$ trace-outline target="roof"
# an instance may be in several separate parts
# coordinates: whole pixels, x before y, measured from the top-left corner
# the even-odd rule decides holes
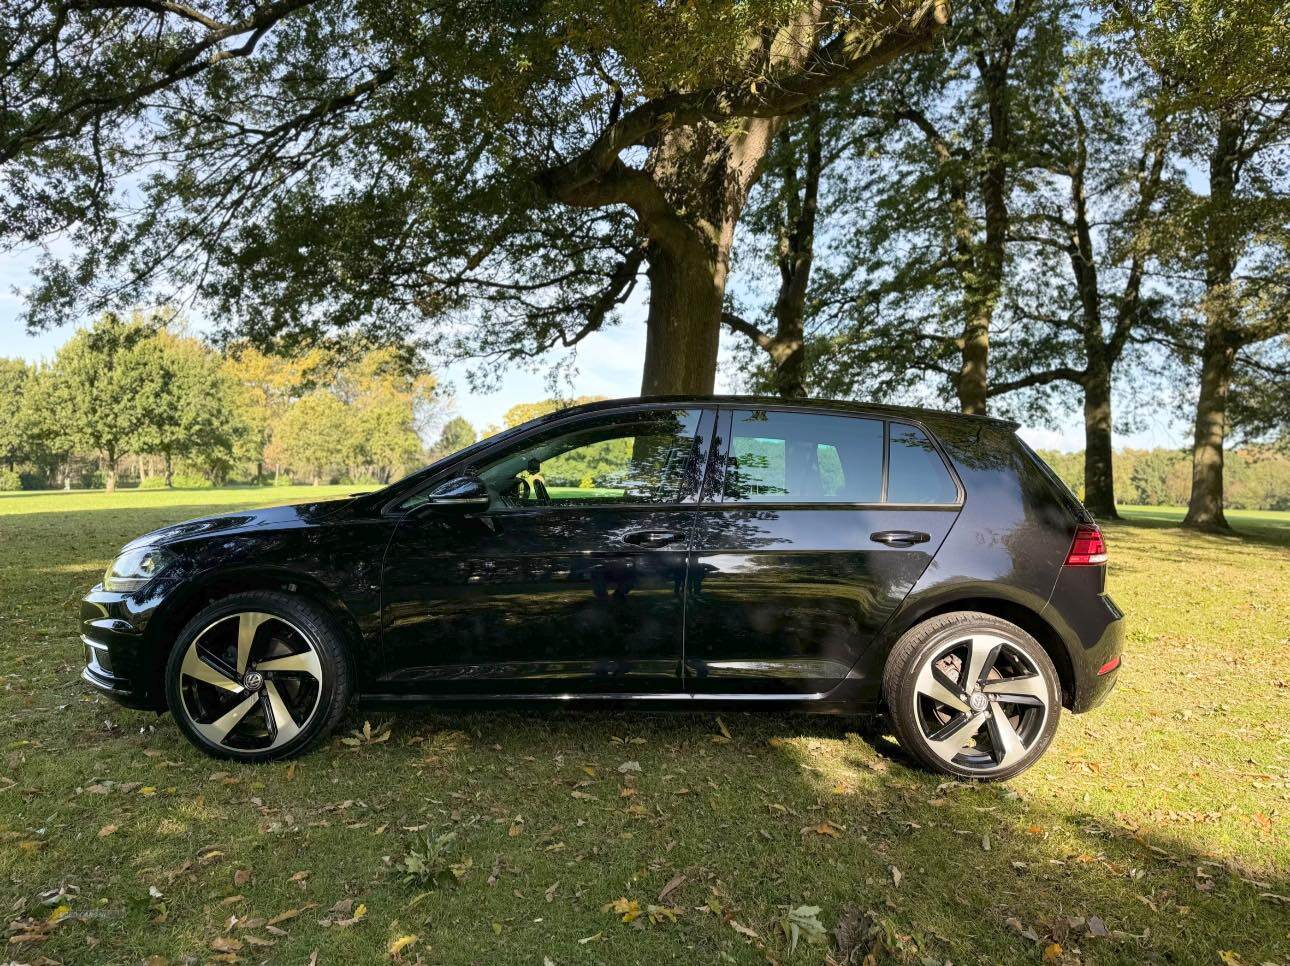
[[[843,400],[747,395],[654,395],[600,400],[556,411],[548,416],[565,416],[572,413],[589,412],[618,407],[623,405],[664,403],[678,405],[696,405],[711,404],[778,407],[797,407],[830,410],[850,413],[902,417],[919,420],[930,417],[937,420],[960,421],[992,425],[1014,430],[1020,426],[1017,422],[996,417],[925,408],[889,405]]]

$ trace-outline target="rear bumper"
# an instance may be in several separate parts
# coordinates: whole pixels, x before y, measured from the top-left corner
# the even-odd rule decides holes
[[[1049,604],[1042,616],[1049,621],[1065,642],[1071,662],[1072,692],[1067,703],[1074,714],[1094,709],[1104,702],[1115,685],[1119,673],[1118,664],[1102,674],[1102,669],[1122,656],[1125,628],[1124,615],[1109,595],[1104,592],[1104,574],[1099,567],[1067,567],[1059,577]]]
[[[98,585],[81,601],[80,628],[85,663],[81,678],[100,692],[125,706],[138,709],[159,710],[165,707],[161,670],[153,649],[144,632],[152,607],[140,605],[132,595],[105,591]]]
[[[1083,650],[1083,667],[1076,670],[1076,687],[1071,711],[1080,713],[1094,709],[1105,701],[1114,687],[1118,677],[1125,633],[1123,615],[1108,595],[1099,598],[1109,610],[1110,619],[1100,636]],[[1109,665],[1109,670],[1102,671]]]

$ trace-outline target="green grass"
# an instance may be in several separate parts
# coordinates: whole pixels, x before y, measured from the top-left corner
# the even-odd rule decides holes
[[[785,715],[654,715],[615,713],[352,713],[344,732],[371,722],[379,742],[332,743],[297,763],[243,768],[209,761],[186,745],[168,718],[121,710],[78,682],[77,603],[122,542],[153,526],[228,507],[344,493],[346,488],[0,495],[0,896],[10,931],[9,958],[71,962],[207,961],[237,940],[247,961],[304,962],[316,948],[323,962],[381,962],[398,936],[417,936],[404,961],[509,962],[822,962],[826,948],[801,944],[792,955],[779,923],[786,908],[814,905],[828,930],[851,903],[881,924],[876,961],[1036,963],[1055,939],[1070,963],[1217,963],[1230,950],[1244,963],[1285,962],[1290,950],[1290,863],[1290,563],[1288,514],[1232,515],[1244,537],[1198,537],[1167,526],[1169,510],[1128,510],[1129,522],[1109,527],[1112,593],[1130,617],[1126,664],[1108,705],[1090,715],[1065,718],[1047,758],[1020,779],[990,787],[944,782],[912,768],[887,737],[856,735],[854,720]],[[456,866],[459,885],[430,890],[399,871],[405,855],[451,830],[436,867]],[[602,907],[619,899],[674,907],[676,920],[626,922]],[[359,920],[329,910],[344,899],[366,908]],[[314,904],[270,929],[264,919]],[[658,893],[676,876],[685,877],[662,904]]]

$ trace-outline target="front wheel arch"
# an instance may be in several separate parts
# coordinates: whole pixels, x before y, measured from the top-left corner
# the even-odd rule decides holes
[[[154,644],[155,658],[150,693],[158,696],[158,711],[169,709],[164,678],[167,661],[180,633],[194,616],[217,601],[235,594],[258,591],[280,592],[298,596],[325,609],[342,634],[349,673],[355,680],[359,670],[358,654],[362,633],[352,613],[335,594],[314,578],[285,569],[242,568],[208,573],[189,578],[149,620],[147,635]]]

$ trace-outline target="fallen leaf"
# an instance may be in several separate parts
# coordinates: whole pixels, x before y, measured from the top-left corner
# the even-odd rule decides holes
[[[416,943],[418,941],[418,937],[414,935],[402,935],[393,940],[388,947],[388,955],[392,958],[397,959],[402,951]]]
[[[679,873],[671,878],[659,893],[657,901],[662,902],[669,895],[678,888],[686,881],[686,875]]]
[[[118,830],[119,826],[115,824],[106,824],[99,829],[98,834],[98,838],[105,838],[113,834]]]

